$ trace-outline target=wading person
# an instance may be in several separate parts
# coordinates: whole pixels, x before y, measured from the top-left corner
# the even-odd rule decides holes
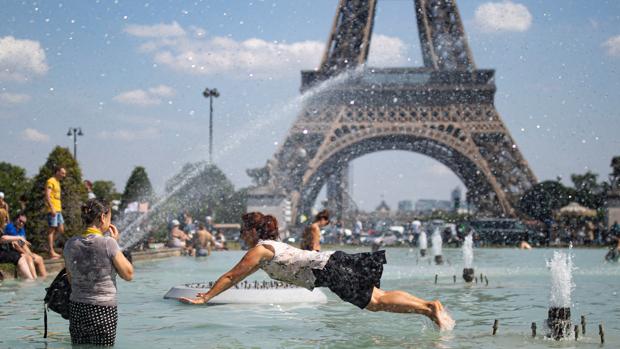
[[[203,257],[210,256],[212,248],[215,242],[213,235],[206,229],[206,225],[203,223],[199,223],[198,226],[199,228],[194,236],[194,249],[196,257]]]
[[[385,262],[385,252],[348,254],[341,251],[329,252],[305,251],[278,241],[278,221],[272,216],[265,216],[257,212],[244,214],[241,237],[250,248],[238,264],[232,269],[221,276],[207,293],[198,293],[196,298],[181,298],[180,301],[192,304],[203,304],[242,280],[259,269],[263,270],[273,279],[296,285],[311,290],[315,287],[327,287],[343,300],[369,311],[384,311],[400,313],[415,313],[425,315],[442,329],[451,328],[454,322],[447,313],[443,312],[443,305],[438,301],[426,301],[403,291],[385,291],[379,288],[380,280]]]
[[[121,251],[117,242],[121,235],[115,226],[111,224],[111,209],[109,203],[101,199],[90,199],[81,208],[82,221],[87,228],[81,235],[69,239],[65,245],[64,252],[65,263],[71,285],[70,308],[70,332],[72,344],[79,344],[114,345],[116,333],[117,322],[116,273],[125,280],[130,281],[133,276],[133,267]]]
[[[320,239],[321,235],[320,230],[324,227],[329,224],[329,213],[327,210],[323,210],[316,215],[314,220],[312,224],[304,229],[300,246],[302,250],[316,251],[320,251]]]
[[[55,259],[60,258],[60,254],[56,253],[54,249],[55,238],[57,233],[61,234],[64,233],[64,219],[62,215],[61,192],[61,187],[60,183],[66,176],[66,170],[62,167],[56,167],[54,170],[54,175],[46,181],[45,190],[45,203],[48,210],[48,245],[50,258]]]

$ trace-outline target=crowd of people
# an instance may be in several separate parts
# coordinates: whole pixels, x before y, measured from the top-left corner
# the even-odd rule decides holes
[[[227,250],[226,238],[223,232],[216,229],[211,216],[206,216],[204,222],[194,220],[189,212],[184,212],[181,218],[183,223],[177,219],[171,220],[167,246],[173,248],[181,248],[183,253],[191,256],[202,257],[209,256],[212,250]]]

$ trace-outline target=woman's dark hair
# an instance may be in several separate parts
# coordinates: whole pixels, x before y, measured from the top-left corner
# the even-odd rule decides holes
[[[206,229],[206,225],[202,222],[199,222],[198,224],[198,228],[201,230],[205,230]]]
[[[260,240],[278,240],[279,236],[278,225],[277,219],[271,215],[265,215],[262,219],[257,229],[257,235]]]
[[[327,210],[322,210],[315,216],[315,220],[313,221],[317,222],[322,219],[327,220],[325,221],[329,222],[329,211]]]
[[[88,226],[92,225],[102,214],[107,214],[110,210],[110,204],[106,200],[99,198],[95,198],[89,200],[81,206],[81,217],[84,223]]]
[[[249,229],[258,229],[259,226],[264,216],[262,213],[258,212],[250,212],[242,215],[242,220],[244,227],[248,228]]]

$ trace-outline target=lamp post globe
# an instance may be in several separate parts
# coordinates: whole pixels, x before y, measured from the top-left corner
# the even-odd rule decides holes
[[[81,128],[82,127],[71,127],[68,129],[67,136],[69,136],[69,137],[73,136],[74,148],[73,155],[75,160],[77,161],[77,137],[79,136],[83,136],[84,134]]]

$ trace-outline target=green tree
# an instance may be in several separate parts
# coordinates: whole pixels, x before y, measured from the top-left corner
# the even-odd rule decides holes
[[[27,230],[30,239],[37,244],[42,244],[45,240],[47,229],[47,209],[44,198],[45,186],[46,180],[53,176],[55,167],[63,167],[67,172],[67,176],[61,183],[62,212],[65,222],[65,233],[66,237],[70,237],[80,233],[83,229],[83,225],[81,219],[81,205],[87,198],[87,191],[82,181],[82,174],[79,165],[73,157],[69,149],[58,146],[56,146],[49,155],[46,162],[40,169],[38,174],[33,178],[31,190],[27,194],[27,200],[26,213],[28,217]]]
[[[598,175],[589,171],[582,175],[576,174],[572,174],[571,177],[574,187],[574,191],[575,201],[584,206],[594,209],[599,209],[603,207],[605,203],[607,191],[609,188],[609,184],[605,182],[600,183],[597,181]]]
[[[113,200],[117,200],[121,198],[121,194],[116,191],[115,185],[113,181],[97,180],[93,182],[93,192],[97,198],[101,198],[107,200],[109,203]]]
[[[566,205],[572,200],[572,196],[570,190],[563,185],[558,181],[551,180],[538,183],[524,193],[519,202],[519,210],[523,213],[533,218],[543,221],[552,218],[553,211],[558,209]]]
[[[6,162],[0,162],[0,191],[5,193],[5,201],[9,204],[11,216],[17,211],[20,210],[19,198],[30,191],[31,181],[26,175],[26,170],[18,166],[16,166]]]
[[[137,165],[132,172],[127,182],[123,193],[121,197],[121,212],[125,209],[130,202],[148,202],[153,203],[155,197],[153,189],[145,168]]]
[[[204,216],[211,215],[216,222],[224,222],[228,223],[239,222],[246,205],[246,190],[235,191],[234,186],[222,171],[214,165],[202,163],[186,164],[178,174],[168,181],[166,186],[167,198],[161,210],[169,217],[174,217],[187,210],[195,219],[204,220]]]

